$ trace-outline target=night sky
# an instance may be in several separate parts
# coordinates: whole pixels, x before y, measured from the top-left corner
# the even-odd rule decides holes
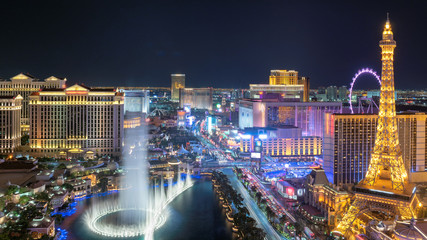
[[[170,73],[186,73],[186,87],[221,87],[248,88],[250,83],[267,83],[270,69],[297,69],[301,75],[310,77],[312,87],[335,85],[348,85],[357,70],[364,67],[370,67],[380,72],[380,49],[378,45],[386,18],[386,13],[389,12],[397,47],[395,51],[395,81],[398,89],[427,88],[427,1],[268,1],[264,0],[222,1],[157,1],[18,1],[2,2],[0,6],[0,78],[8,79],[20,72],[27,72],[41,79],[53,75],[68,78],[68,84],[81,83],[92,86],[170,86]],[[367,77],[356,86],[367,88],[376,88],[375,80]]]

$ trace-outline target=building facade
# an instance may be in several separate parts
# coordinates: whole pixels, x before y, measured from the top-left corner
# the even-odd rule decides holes
[[[29,97],[32,92],[37,92],[41,89],[54,88],[65,88],[66,82],[66,78],[60,78],[52,76],[48,78],[47,77],[44,81],[40,81],[34,77],[29,74],[21,73],[11,78],[10,77],[10,81],[4,80],[0,80],[0,96],[14,96],[21,95],[23,99],[22,100],[21,121],[22,127],[21,131],[26,132],[29,130]]]
[[[254,151],[257,139],[262,141],[262,152],[264,156],[280,157],[301,156],[318,156],[322,154],[322,139],[319,137],[303,137],[300,128],[289,126],[282,128],[273,128],[269,127],[263,128],[245,128],[240,134],[240,148],[242,152],[249,153]]]
[[[327,222],[329,226],[334,227],[341,219],[347,210],[350,204],[351,200],[351,194],[343,189],[337,186],[335,186],[329,183],[326,177],[324,169],[315,169],[306,177],[305,188],[305,197],[304,202],[310,206],[314,207],[319,210],[320,210],[324,218]]]
[[[21,120],[22,102],[23,98],[19,95],[14,97],[10,96],[1,96],[0,99],[0,153],[10,153],[15,151],[15,149],[21,145]]]
[[[337,99],[337,87],[335,86],[329,86],[328,88],[327,86],[326,93],[326,97],[328,101],[336,101]]]
[[[348,101],[348,90],[346,86],[341,86],[340,88],[339,86],[338,92],[338,96],[339,100],[345,102],[347,99]]]
[[[141,126],[144,122],[146,117],[149,113],[150,109],[150,91],[143,89],[133,89],[119,88],[118,91],[124,94],[124,129],[131,128],[135,128]]]
[[[65,89],[60,89],[44,90],[31,94],[30,99],[30,145],[33,155],[40,156],[58,156],[67,157],[76,155],[83,156],[86,154],[94,154],[114,156],[120,156],[123,142],[124,108],[124,97],[122,93],[117,92],[113,89],[93,89],[79,85],[74,85]]]
[[[270,93],[277,93],[281,94],[284,99],[306,102],[310,101],[309,100],[309,77],[302,77],[298,76],[298,71],[292,70],[271,70],[269,80],[269,84],[250,84],[251,98],[263,98],[263,95]]]
[[[181,108],[187,107],[192,108],[203,109],[212,110],[213,102],[213,89],[211,88],[182,88],[180,89],[179,90],[179,104]]]
[[[322,154],[322,139],[319,137],[311,137],[289,138],[279,138],[274,138],[262,139],[262,146],[263,154],[267,156],[277,157],[300,156],[318,156]],[[241,152],[248,153],[253,151],[255,146],[255,141],[254,137],[246,139],[241,139]]]
[[[302,129],[302,136],[312,136],[323,137],[323,125],[324,113],[330,112],[333,113],[341,113],[342,109],[342,103],[338,102],[285,102],[271,99],[257,100],[251,99],[253,100],[240,100],[239,105],[239,128],[241,129],[253,127],[276,127],[289,125],[298,127]]]
[[[184,88],[185,88],[185,74],[171,74],[171,100],[174,101],[178,102],[179,100],[179,89]]]
[[[370,114],[334,114],[328,113],[325,115],[324,138],[323,145],[324,149],[323,154],[324,168],[330,182],[338,185],[353,184],[358,182],[364,178],[369,165],[369,161],[375,141],[375,137],[378,121],[378,115]],[[426,143],[426,125],[427,115],[423,113],[407,112],[397,114],[397,121],[399,136],[399,140],[405,167],[409,174],[410,180],[417,182],[421,173],[424,174],[427,166]]]
[[[124,94],[124,113],[130,112],[135,113],[141,113],[145,114],[149,113],[150,105],[150,92],[149,90],[137,89],[133,89],[119,88],[118,91]]]

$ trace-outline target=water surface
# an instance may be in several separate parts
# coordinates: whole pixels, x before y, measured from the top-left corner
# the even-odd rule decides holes
[[[223,210],[218,203],[215,195],[213,191],[211,182],[209,178],[203,177],[200,179],[196,180],[194,186],[184,192],[171,203],[166,211],[168,218],[166,222],[162,227],[155,231],[154,236],[155,240],[225,240],[232,239],[231,225],[226,219]],[[99,240],[110,239],[105,237],[94,234],[86,227],[83,221],[83,212],[91,203],[93,199],[86,199],[86,200],[78,202],[77,211],[74,215],[66,218],[61,226],[68,231],[68,239],[77,240],[86,240],[88,239]],[[142,237],[132,239],[140,240],[144,238]],[[119,238],[110,238],[114,240]]]

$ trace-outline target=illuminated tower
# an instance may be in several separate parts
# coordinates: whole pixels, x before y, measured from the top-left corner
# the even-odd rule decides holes
[[[171,100],[176,102],[179,101],[179,89],[184,88],[185,88],[185,74],[171,74]]]
[[[414,193],[414,185],[408,183],[408,175],[404,167],[398,135],[395,106],[394,72],[393,67],[393,54],[396,43],[393,39],[393,35],[388,17],[383,32],[383,37],[379,44],[382,50],[382,59],[381,94],[377,130],[375,143],[370,162],[365,178],[355,186],[355,194],[356,198],[343,218],[335,230],[342,234],[348,234],[358,230],[353,224],[360,214],[378,211],[386,212],[393,216],[397,216],[401,219],[409,219],[416,216],[421,204]]]
[[[382,60],[381,93],[377,131],[374,149],[372,153],[369,168],[363,183],[369,186],[374,186],[378,180],[380,175],[388,175],[392,183],[392,189],[403,191],[408,178],[407,172],[404,167],[401,150],[399,142],[396,118],[395,101],[394,73],[393,64],[393,54],[396,43],[393,39],[393,35],[388,18],[383,33],[383,38],[380,42],[380,46],[382,50]]]

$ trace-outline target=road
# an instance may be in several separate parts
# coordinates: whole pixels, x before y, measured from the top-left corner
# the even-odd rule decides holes
[[[228,168],[229,165],[237,165],[244,166],[248,164],[248,162],[226,161],[214,169],[222,168],[224,173],[229,177],[231,185],[241,194],[244,199],[244,203],[248,209],[250,213],[251,217],[255,219],[259,227],[263,229],[266,233],[267,239],[275,240],[276,239],[285,239],[276,232],[267,219],[265,215],[259,208],[255,201],[237,178],[232,169]],[[203,136],[197,136],[202,145],[209,150],[214,153],[216,157],[220,158],[225,159],[224,152],[219,148],[213,144],[207,139]],[[280,206],[282,213],[286,214],[290,220],[294,223],[298,221],[299,223],[304,222],[303,226],[311,226],[303,217],[294,217],[286,208],[282,203],[275,198],[272,199],[276,204]],[[258,184],[264,192],[270,192],[255,175],[253,178]],[[323,239],[324,235],[315,229],[311,228],[314,233],[316,233],[319,239]],[[308,168],[304,163],[303,166],[291,166],[290,169],[294,167],[294,170],[301,168]],[[271,159],[268,163],[264,162],[262,164],[271,165],[276,165],[277,163]]]
[[[222,170],[228,177],[233,188],[240,193],[243,198],[243,202],[247,208],[252,218],[256,220],[258,227],[262,228],[265,231],[267,240],[278,240],[285,239],[277,233],[273,227],[272,227],[264,213],[260,210],[255,201],[250,195],[234,173],[231,168],[223,168]],[[202,136],[198,136],[198,138],[205,147],[214,152],[217,157],[221,157],[225,158],[225,156],[217,156],[220,155],[224,155],[223,151],[219,149],[208,141]],[[236,165],[240,165],[236,162],[232,163]],[[248,163],[242,163],[245,165]]]
[[[259,208],[253,199],[248,192],[237,178],[237,177],[234,173],[231,168],[226,168],[222,170],[228,177],[233,188],[241,194],[243,198],[243,202],[247,208],[250,214],[256,221],[259,227],[263,229],[266,234],[266,238],[270,240],[279,240],[284,238],[279,235],[271,225],[264,214]]]
[[[268,195],[272,195],[273,196],[273,200],[276,205],[280,206],[281,209],[294,224],[296,221],[295,217],[290,213],[289,213],[283,205],[283,204],[278,201],[270,191],[272,190],[267,189],[257,176],[251,174],[251,178],[255,180],[256,181],[258,186],[259,186],[262,188],[263,192],[268,193]]]

